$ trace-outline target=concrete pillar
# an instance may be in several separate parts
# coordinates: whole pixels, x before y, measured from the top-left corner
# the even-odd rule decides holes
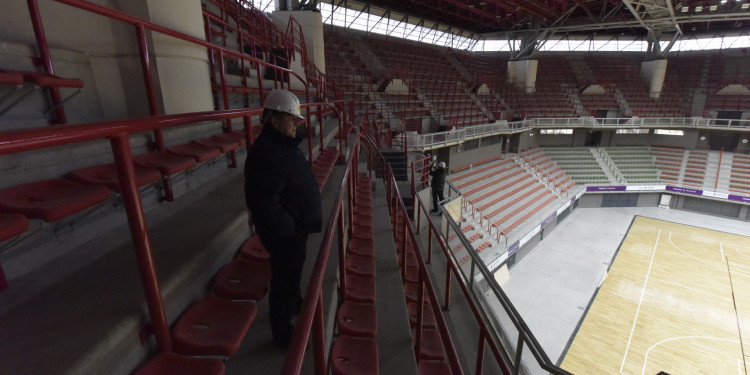
[[[213,110],[213,101],[211,90],[207,50],[203,47],[152,31],[149,42],[153,65],[154,77],[156,89],[161,92],[161,114],[170,114]],[[151,22],[200,39],[205,39],[202,11],[200,1],[168,0],[145,0],[130,2],[122,7],[127,11]]]
[[[641,74],[646,78],[649,83],[650,88],[649,92],[649,96],[653,98],[658,98],[662,89],[664,82],[667,64],[667,60],[665,59],[645,61],[641,63]]]
[[[537,73],[538,60],[521,60],[517,61],[508,61],[508,82],[523,90],[527,93],[534,93]]]
[[[272,13],[271,17],[273,21],[281,30],[286,31],[288,26],[290,16],[294,18],[301,26],[305,41],[305,46],[309,60],[323,73],[325,73],[325,52],[324,47],[323,24],[321,13],[312,11],[294,11],[280,10]],[[300,56],[296,56],[295,61],[291,63],[291,68],[300,74],[304,79]]]

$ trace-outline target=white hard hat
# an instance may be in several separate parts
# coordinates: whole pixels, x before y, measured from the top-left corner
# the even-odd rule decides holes
[[[443,169],[446,165],[444,161],[443,163],[442,161],[438,163],[439,168],[440,167],[443,167]]]
[[[288,113],[300,119],[305,119],[300,112],[300,102],[296,95],[285,89],[275,89],[269,93],[265,100],[263,108]]]

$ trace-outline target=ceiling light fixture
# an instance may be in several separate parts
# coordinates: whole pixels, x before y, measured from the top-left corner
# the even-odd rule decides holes
[[[743,5],[742,3],[741,9],[748,9],[749,6],[750,8],[750,4],[746,3],[744,3]]]
[[[687,6],[683,6],[682,8],[682,12],[685,13],[689,11],[689,7]]]
[[[710,11],[715,11],[717,9],[717,5],[711,5],[709,8]]]
[[[695,12],[702,12],[703,8],[703,6],[696,6],[695,8]]]

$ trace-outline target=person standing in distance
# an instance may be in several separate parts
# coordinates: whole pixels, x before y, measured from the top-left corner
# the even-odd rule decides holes
[[[438,202],[444,200],[443,192],[445,183],[446,175],[445,162],[440,161],[430,172],[432,179],[431,187],[433,206],[432,213],[439,213],[441,212],[438,207]]]
[[[321,197],[314,174],[306,158],[298,146],[303,139],[295,134],[298,126],[304,118],[300,113],[300,101],[291,91],[277,88],[269,94],[264,102],[262,118],[263,130],[248,152],[245,167],[245,191],[246,203],[261,241],[269,253],[272,272],[269,295],[270,320],[274,344],[288,349],[293,331],[292,316],[300,312],[302,301],[300,286],[302,269],[306,256],[306,245],[308,234],[321,231],[322,221]]]

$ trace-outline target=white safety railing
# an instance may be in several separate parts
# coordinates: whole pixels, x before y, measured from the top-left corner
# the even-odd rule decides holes
[[[540,127],[551,128],[582,128],[605,129],[662,128],[708,128],[743,131],[750,130],[750,120],[738,120],[710,119],[698,117],[664,117],[642,118],[638,117],[624,118],[604,118],[582,117],[580,118],[541,118],[512,122],[500,121],[493,123],[455,128],[449,131],[424,134],[413,132],[407,133],[409,151],[417,151],[458,144],[467,140],[494,135],[514,133]]]

